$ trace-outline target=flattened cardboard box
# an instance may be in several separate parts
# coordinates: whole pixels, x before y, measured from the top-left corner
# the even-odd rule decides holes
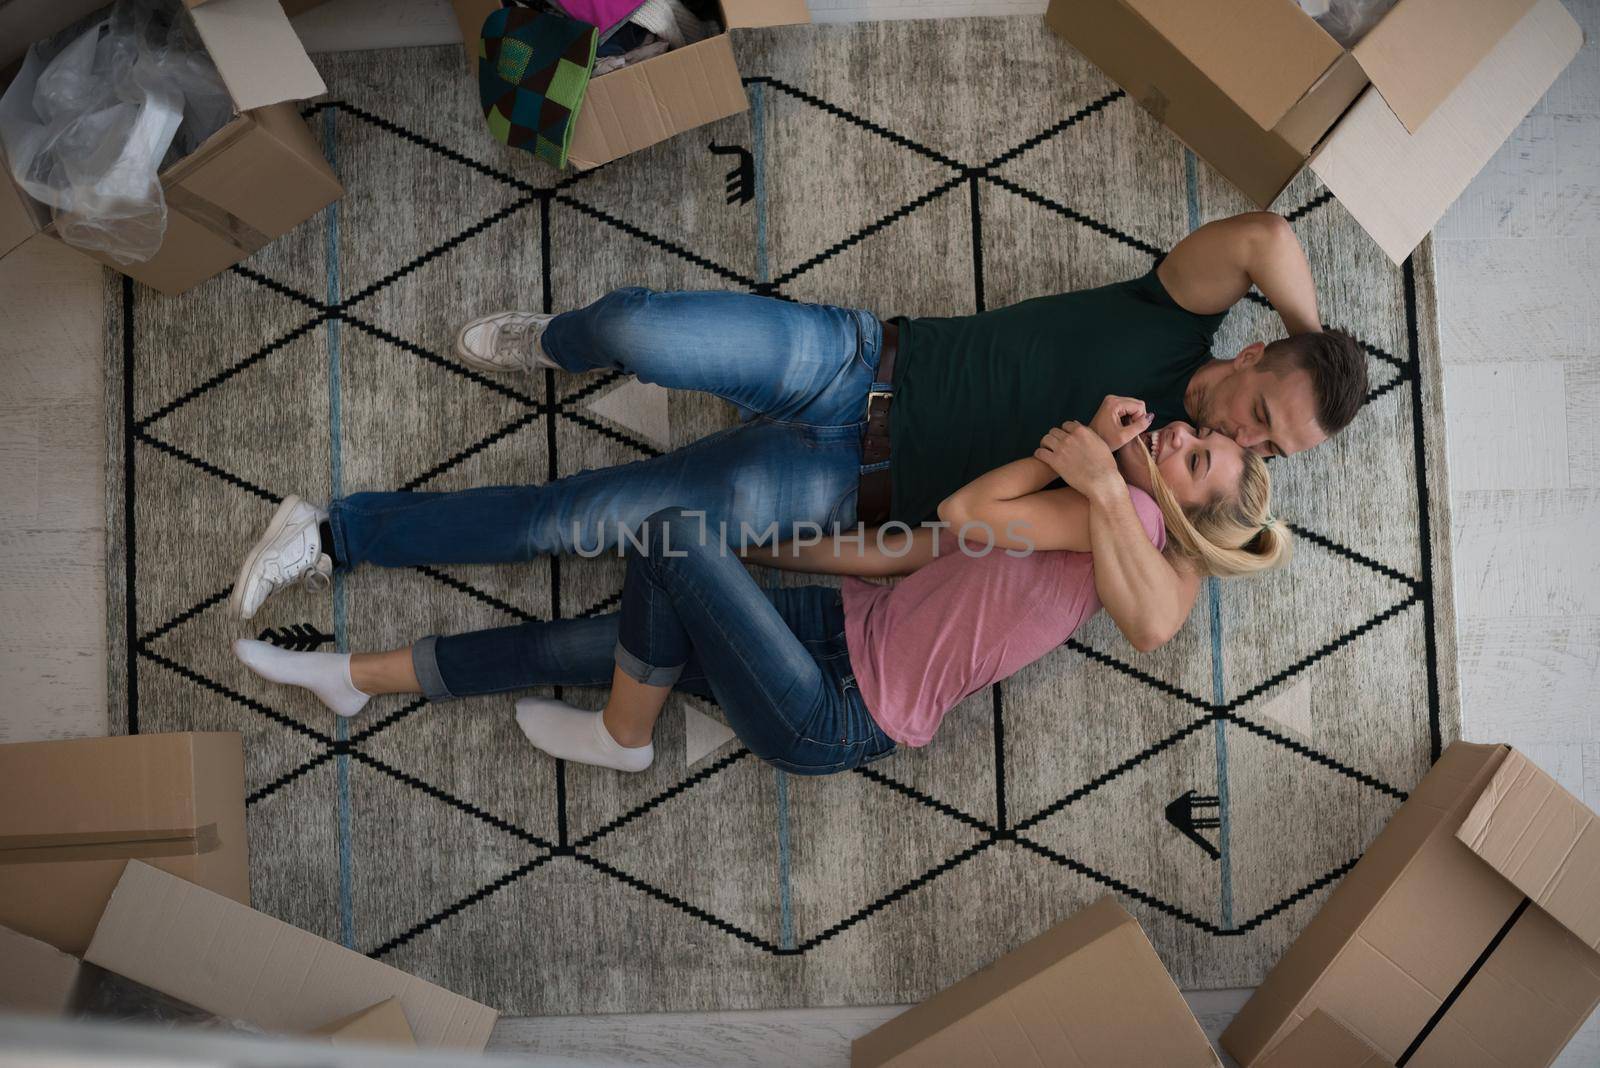
[[[249,901],[242,741],[238,733],[174,733],[22,743],[0,746],[0,923],[73,954],[83,953],[129,858],[142,858],[166,871],[244,903]]]
[[[1246,1068],[1254,1068],[1305,1019],[1322,1009],[1390,1060],[1417,1068],[1540,1068],[1551,1063],[1600,1001],[1600,953],[1595,948],[1600,906],[1600,847],[1594,814],[1520,754],[1502,746],[1456,743],[1446,751],[1222,1035],[1222,1045]]]
[[[1345,50],[1292,0],[1052,0],[1046,21],[1259,206],[1266,208],[1307,164],[1394,261],[1401,261],[1411,252],[1577,53],[1583,33],[1558,0],[1400,0],[1355,47]]]
[[[693,128],[747,110],[749,103],[733,55],[730,31],[810,22],[805,0],[719,0],[725,30],[703,40],[590,80],[574,129],[569,152],[570,163],[579,170],[593,168]],[[452,0],[463,38],[469,73],[476,73],[481,32],[486,17],[501,6],[498,0]]]
[[[389,997],[397,1000],[420,1048],[483,1049],[498,1012],[426,981],[304,931],[144,863],[132,861],[114,891],[85,956],[85,960],[223,1018],[245,1020],[268,1031],[304,1034],[326,1024],[329,1017],[359,1013]]]
[[[1162,1065],[1166,1068],[1215,1068],[1219,1063],[1209,1043],[1136,920],[1108,896],[988,966],[852,1043],[851,1068],[939,1068],[985,1064],[1074,1068]]]
[[[237,115],[189,155],[166,168],[160,176],[167,207],[167,227],[160,250],[148,261],[123,266],[102,253],[79,251],[166,294],[180,293],[240,261],[342,196],[343,191],[295,103],[327,91],[277,0],[187,0],[190,16],[234,103]],[[0,5],[0,26],[29,30],[29,36],[0,34],[0,70],[19,58],[33,40],[63,28],[104,4],[80,0],[8,0]],[[37,234],[58,240],[48,208],[31,200],[14,185],[7,170],[0,185],[0,258]]]

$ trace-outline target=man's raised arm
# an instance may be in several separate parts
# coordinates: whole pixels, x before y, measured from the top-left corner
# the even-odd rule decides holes
[[[1314,283],[1306,256],[1288,221],[1273,212],[1252,212],[1212,222],[1194,231],[1175,246],[1158,269],[1158,277],[1170,296],[1182,307],[1198,314],[1221,313],[1243,298],[1253,284],[1278,312],[1289,335],[1318,332],[1322,329]]]

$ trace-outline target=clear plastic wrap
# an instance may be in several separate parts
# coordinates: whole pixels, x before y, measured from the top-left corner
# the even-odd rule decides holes
[[[74,1003],[74,1014],[107,1022],[131,1023],[259,1035],[264,1033],[258,1026],[242,1020],[223,1018],[124,977],[92,965],[84,965]]]
[[[1297,0],[1302,9],[1316,20],[1327,33],[1347,48],[1352,47],[1374,27],[1398,0]]]
[[[177,0],[119,0],[109,13],[33,46],[0,102],[0,138],[13,179],[28,195],[52,210],[59,235],[71,245],[104,253],[123,264],[148,260],[160,248],[166,225],[166,207],[158,176],[163,166],[187,154],[232,118],[232,103],[218,73]]]

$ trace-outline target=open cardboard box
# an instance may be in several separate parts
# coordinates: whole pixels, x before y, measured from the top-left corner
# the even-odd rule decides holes
[[[160,174],[168,211],[167,231],[159,252],[147,262],[123,265],[99,253],[83,253],[166,294],[182,292],[240,261],[339,198],[344,193],[295,103],[327,91],[277,0],[186,0],[195,25],[235,104],[236,116],[192,153]],[[0,4],[0,70],[9,72],[34,41],[46,37],[105,5],[104,0],[7,0]],[[58,240],[47,208],[23,194],[6,174],[0,177],[0,258],[38,234]]]
[[[332,1030],[352,1028],[371,1038],[381,1029],[389,1040],[405,1044],[398,1025],[403,1022],[418,1048],[483,1050],[498,1014],[495,1010],[141,862],[131,860],[111,896],[84,957],[85,961],[224,1019],[244,1020],[269,1032],[290,1034],[327,1033],[330,1017],[338,1018]],[[385,1007],[378,1004],[391,999],[397,1004]]]
[[[122,1021],[171,1020],[185,1024],[222,1022],[231,1030],[243,1030],[241,1022],[253,1030],[256,1025],[245,1016],[227,1020],[111,971],[89,963],[0,925],[0,1014],[18,1013],[56,1017],[109,1018]],[[415,1049],[417,1044],[401,1000],[391,996],[304,1033],[337,1046],[387,1046],[393,1049]],[[429,1006],[422,1014],[425,1023],[432,1023],[436,1012]],[[236,963],[241,968],[261,963],[245,957]],[[304,965],[304,959],[290,959],[282,968]],[[315,976],[307,976],[305,984],[315,987]],[[318,1013],[318,1006],[308,1005],[308,1014]]]
[[[1265,209],[1307,164],[1396,263],[1407,257],[1577,53],[1583,33],[1558,0],[1400,0],[1354,48],[1344,49],[1292,0],[1052,0],[1045,20],[1259,206]]]
[[[1456,743],[1444,753],[1225,1031],[1220,1041],[1244,1068],[1277,1065],[1276,1050],[1320,1011],[1329,1015],[1388,1060],[1415,1068],[1539,1068],[1551,1063],[1600,1001],[1600,818],[1522,755],[1505,746]]]
[[[569,160],[578,170],[596,167],[701,125],[747,110],[750,105],[735,63],[729,31],[810,22],[805,0],[719,0],[724,32],[591,80],[579,111],[569,151]],[[469,72],[475,76],[480,50],[481,29],[487,17],[502,6],[498,0],[452,0],[464,41]]]

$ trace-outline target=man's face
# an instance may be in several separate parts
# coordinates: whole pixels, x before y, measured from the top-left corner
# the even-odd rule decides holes
[[[1264,345],[1258,342],[1242,350],[1229,364],[1227,373],[1221,376],[1200,396],[1195,422],[1227,436],[1241,446],[1264,456],[1284,456],[1317,446],[1328,437],[1315,419],[1315,400],[1310,375],[1298,370],[1280,374],[1260,367]]]

